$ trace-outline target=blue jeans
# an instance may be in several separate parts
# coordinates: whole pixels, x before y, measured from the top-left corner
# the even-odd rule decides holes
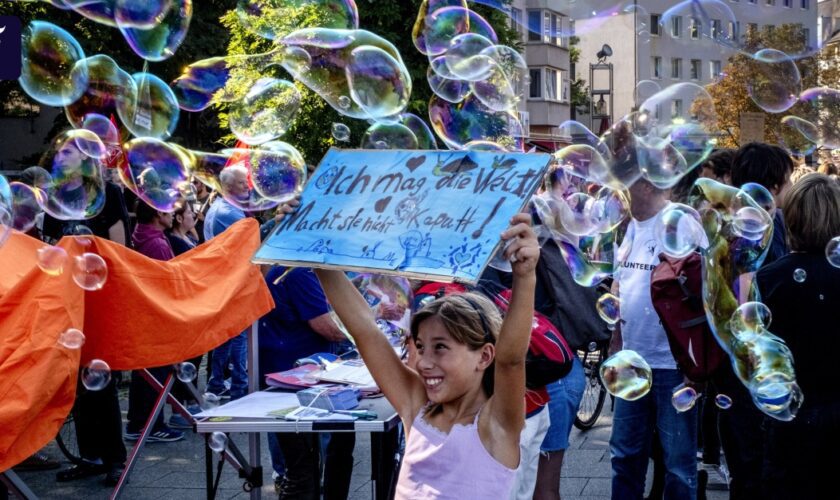
[[[642,499],[654,425],[659,434],[664,454],[664,463],[666,469],[664,499],[692,500],[696,499],[697,475],[696,471],[697,429],[697,407],[683,413],[678,413],[671,404],[672,389],[684,381],[680,371],[665,369],[652,369],[652,388],[648,394],[636,401],[616,399],[610,443],[612,470],[612,498],[624,500]]]
[[[574,420],[584,392],[586,381],[583,366],[579,359],[576,355],[573,359],[573,367],[567,375],[556,382],[548,385],[547,388],[550,398],[548,405],[550,417],[550,426],[541,445],[541,452],[555,452],[564,450],[569,447],[569,437]]]
[[[219,395],[224,391],[224,370],[229,361],[232,365],[230,396],[232,401],[247,395],[248,387],[247,359],[248,337],[246,331],[226,342],[213,350],[211,373],[207,386],[207,391]]]

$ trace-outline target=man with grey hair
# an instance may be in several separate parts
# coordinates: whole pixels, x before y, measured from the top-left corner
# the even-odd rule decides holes
[[[249,193],[247,170],[241,165],[234,166],[223,169],[219,175],[221,190],[224,196],[217,199],[209,209],[205,218],[203,230],[205,241],[209,240],[214,236],[219,234],[236,222],[247,217],[245,213],[225,198],[232,198],[236,200],[247,200]]]

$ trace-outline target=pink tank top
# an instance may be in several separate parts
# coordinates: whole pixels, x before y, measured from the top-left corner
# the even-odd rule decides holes
[[[470,425],[455,424],[448,435],[427,423],[423,416],[426,411],[425,407],[415,418],[407,439],[404,457],[396,490],[395,500],[438,499],[463,500],[473,498],[508,498],[517,469],[509,469],[492,457],[481,442],[477,425],[479,413]]]

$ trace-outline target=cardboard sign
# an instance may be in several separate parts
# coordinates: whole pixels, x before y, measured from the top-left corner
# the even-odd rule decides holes
[[[304,189],[298,210],[284,219],[255,255],[254,263],[325,268],[393,274],[445,282],[455,281],[475,283],[500,243],[499,234],[507,228],[510,218],[522,209],[541,183],[550,155],[538,154],[452,151],[359,150],[330,149]]]

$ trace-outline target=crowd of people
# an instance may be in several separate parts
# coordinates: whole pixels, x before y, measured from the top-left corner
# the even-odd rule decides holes
[[[649,488],[649,498],[688,499],[703,497],[704,486],[698,482],[698,449],[706,466],[728,465],[729,498],[822,498],[830,490],[831,447],[840,440],[840,396],[834,384],[829,352],[840,352],[840,341],[833,331],[840,322],[840,270],[828,263],[823,252],[829,240],[840,235],[840,187],[835,166],[825,163],[818,172],[799,169],[783,149],[753,142],[735,150],[719,150],[672,189],[662,189],[641,178],[629,188],[630,219],[616,248],[612,292],[621,299],[621,319],[608,341],[610,353],[629,348],[643,357],[653,370],[650,393],[634,401],[615,399],[610,442],[613,499],[641,499]],[[504,317],[482,288],[465,293],[441,293],[416,306],[411,318],[407,359],[401,359],[382,334],[366,301],[342,272],[268,267],[263,274],[276,308],[259,320],[259,373],[248,374],[246,330],[207,354],[206,400],[239,399],[248,392],[248,377],[286,370],[313,353],[345,355],[357,349],[383,393],[402,420],[402,438],[388,445],[403,455],[393,494],[398,498],[498,498],[507,490],[511,499],[559,499],[561,471],[573,421],[584,391],[583,368],[576,355],[567,360],[563,378],[535,387],[526,383],[526,357],[534,309],[544,315],[572,350],[587,350],[591,340],[609,339],[610,331],[594,310],[600,291],[575,284],[557,245],[551,240],[540,247],[527,214],[518,214],[501,238],[511,241],[504,252],[513,264],[509,274],[489,268],[481,280],[511,290]],[[792,352],[804,401],[797,417],[786,423],[761,414],[727,362],[703,388],[701,403],[687,411],[677,411],[671,401],[674,388],[685,382],[651,300],[650,279],[663,249],[655,236],[656,221],[672,203],[685,201],[697,177],[707,177],[732,187],[757,182],[774,196],[773,237],[756,279],[762,300],[773,312],[772,333],[783,339]],[[219,177],[225,197],[196,180],[194,196],[178,203],[172,213],[156,210],[135,197],[114,178],[106,181],[105,207],[94,219],[63,222],[47,216],[29,233],[50,243],[68,234],[93,234],[130,247],[152,259],[169,260],[211,239],[248,215],[227,199],[249,191],[244,171],[226,168]],[[101,475],[105,484],[116,485],[126,460],[125,441],[137,440],[158,394],[137,371],[129,383],[128,420],[123,428],[118,396],[119,374],[101,391],[89,391],[80,385],[73,411],[82,462],[56,474],[59,482]],[[355,442],[353,433],[315,434],[271,434],[268,439],[276,490],[280,498],[345,499],[349,492]],[[191,423],[174,411],[167,421],[161,412],[147,441],[164,443],[182,440]],[[174,394],[193,413],[201,411],[194,391],[179,382]],[[264,218],[260,231],[264,237],[283,216],[296,208],[292,202]],[[23,171],[22,181],[36,186],[49,162]],[[714,395],[727,394],[734,404],[725,411],[714,406]],[[646,471],[653,455],[655,467],[653,487],[645,488]],[[49,459],[37,454],[27,461],[30,465],[53,466]],[[148,369],[161,382],[171,367]],[[349,343],[342,327],[351,333],[356,345]],[[804,269],[804,281],[792,276]]]

